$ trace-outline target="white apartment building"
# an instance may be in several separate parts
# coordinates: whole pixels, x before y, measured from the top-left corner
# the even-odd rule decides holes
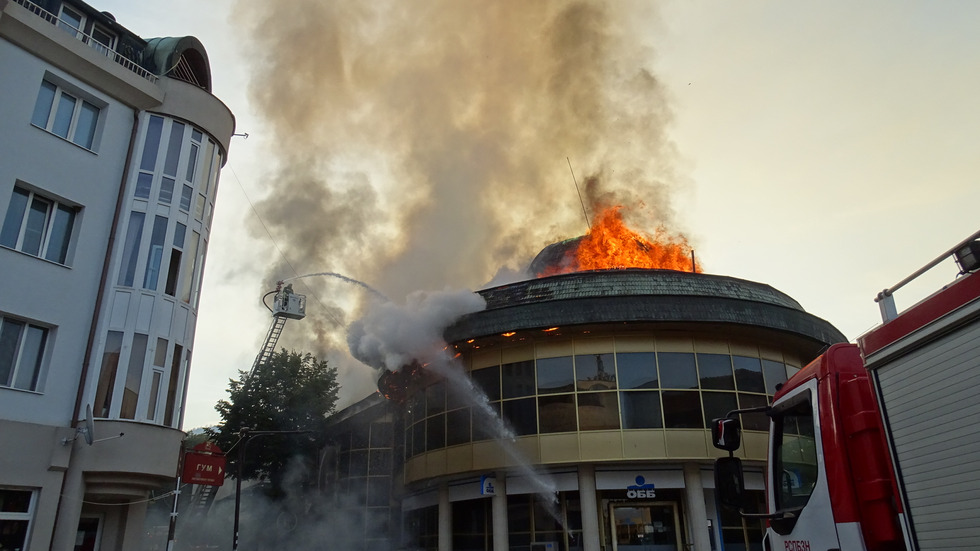
[[[106,551],[140,548],[149,491],[174,480],[182,437],[181,424],[219,170],[225,162],[235,120],[229,109],[212,94],[209,61],[202,44],[194,37],[142,39],[118,24],[113,16],[76,0],[0,0],[0,282],[0,514],[0,549]]]

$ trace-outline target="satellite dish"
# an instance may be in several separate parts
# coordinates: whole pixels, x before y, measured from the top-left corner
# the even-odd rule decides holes
[[[92,445],[94,438],[94,421],[91,404],[86,404],[86,415],[83,429],[82,430],[84,439],[88,445]]]

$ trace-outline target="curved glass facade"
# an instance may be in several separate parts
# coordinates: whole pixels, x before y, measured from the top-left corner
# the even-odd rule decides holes
[[[764,406],[787,376],[799,368],[795,359],[785,359],[780,352],[745,343],[677,337],[664,338],[631,336],[571,339],[475,353],[466,360],[469,376],[484,393],[492,408],[502,416],[516,436],[639,429],[707,429],[709,421],[735,409]],[[438,381],[416,391],[408,400],[405,416],[405,458],[449,447],[493,438],[472,412],[472,397],[454,396],[444,381]],[[747,430],[765,431],[769,427],[763,414],[743,415],[743,427]]]

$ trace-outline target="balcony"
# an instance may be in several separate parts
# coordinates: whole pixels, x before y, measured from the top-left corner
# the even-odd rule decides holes
[[[122,55],[94,37],[81,31],[70,23],[62,20],[56,15],[42,8],[30,0],[11,0],[15,3],[23,7],[33,14],[62,30],[88,46],[151,83],[157,83],[158,77],[135,62]]]

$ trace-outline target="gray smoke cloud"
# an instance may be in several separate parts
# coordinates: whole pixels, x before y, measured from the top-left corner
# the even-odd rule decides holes
[[[252,64],[251,98],[271,133],[264,138],[274,159],[264,177],[272,191],[255,206],[289,262],[279,259],[269,265],[266,290],[278,279],[327,270],[362,280],[397,301],[419,289],[477,288],[492,280],[515,279],[537,251],[550,242],[586,233],[583,209],[569,170],[569,160],[588,203],[622,203],[630,226],[645,232],[675,222],[669,198],[677,182],[674,148],[665,131],[672,118],[662,84],[650,70],[652,54],[629,30],[642,3],[555,0],[472,2],[449,0],[378,1],[342,0],[292,0],[288,2],[239,2],[236,18]],[[330,278],[303,279],[311,298],[307,320],[289,325],[281,345],[301,347],[343,365],[336,351],[343,348],[348,317],[357,317],[366,298],[363,291]],[[354,381],[356,369],[339,365],[344,394],[365,386]],[[265,240],[265,231],[255,222],[252,233]]]

